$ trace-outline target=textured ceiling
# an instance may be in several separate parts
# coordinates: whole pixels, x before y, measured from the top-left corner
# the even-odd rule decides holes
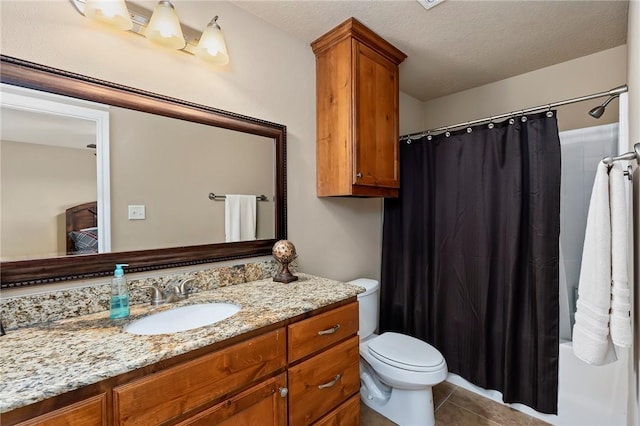
[[[628,2],[623,0],[615,1],[559,1],[555,0],[539,1],[514,0],[508,1],[467,1],[449,0],[427,11],[414,0],[381,1],[377,0],[351,1],[314,0],[310,1],[252,1],[238,0],[233,3],[299,39],[309,43],[350,17],[354,17],[380,35],[409,56],[400,66],[400,87],[402,91],[420,100],[424,101],[503,79],[621,45],[626,43]]]

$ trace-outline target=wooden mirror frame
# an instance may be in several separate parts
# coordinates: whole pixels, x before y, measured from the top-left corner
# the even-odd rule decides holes
[[[270,255],[273,245],[277,240],[286,239],[287,232],[286,197],[286,126],[125,86],[53,68],[0,54],[0,81],[7,84],[150,113],[212,126],[273,138],[275,145],[275,238],[251,241],[190,246],[170,248],[58,257],[4,262],[0,263],[0,287],[5,288],[39,285],[74,279],[84,279],[110,275],[116,263],[129,263],[128,272],[136,272],[184,266],[257,256]]]

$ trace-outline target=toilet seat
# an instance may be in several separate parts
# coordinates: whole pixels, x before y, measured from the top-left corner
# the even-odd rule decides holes
[[[379,361],[384,363],[404,370],[418,372],[434,372],[442,369],[445,364],[445,360],[440,352],[432,346],[423,341],[413,337],[393,332],[386,332],[372,340],[368,345],[368,352]]]

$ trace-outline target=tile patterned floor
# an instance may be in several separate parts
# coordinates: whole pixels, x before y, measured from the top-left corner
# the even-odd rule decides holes
[[[434,387],[434,402],[436,426],[538,426],[549,424],[508,407],[447,382],[444,382]],[[376,412],[361,404],[361,426],[391,426],[396,425]]]

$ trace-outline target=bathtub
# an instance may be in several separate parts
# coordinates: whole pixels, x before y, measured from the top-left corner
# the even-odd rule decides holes
[[[627,391],[629,384],[629,356],[628,352],[622,353],[618,361],[604,366],[591,366],[581,361],[574,356],[571,341],[565,341],[560,344],[559,353],[559,382],[558,415],[541,414],[522,404],[504,404],[552,424],[562,426],[627,426]],[[457,375],[450,373],[446,380],[451,383],[496,401],[503,404],[500,393],[492,390],[486,390],[474,385]]]

